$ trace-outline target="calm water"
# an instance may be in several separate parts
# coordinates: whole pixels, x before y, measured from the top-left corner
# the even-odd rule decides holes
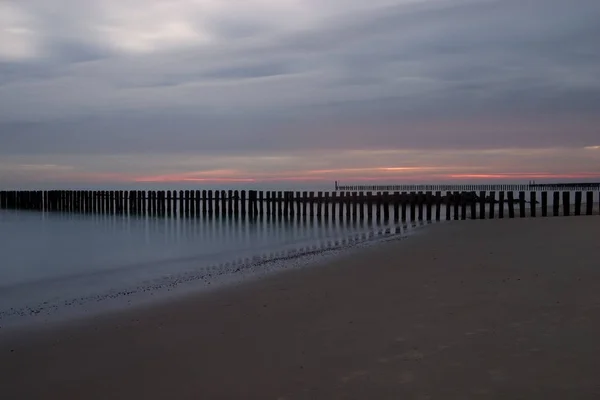
[[[2,256],[0,267],[0,325],[6,326],[34,318],[48,318],[134,303],[177,288],[213,287],[222,282],[289,267],[291,263],[314,258],[323,253],[333,253],[352,245],[410,233],[413,227],[404,225],[384,224],[311,219],[273,220],[264,219],[256,221],[228,218],[199,219],[126,217],[7,211],[0,211],[0,245]]]

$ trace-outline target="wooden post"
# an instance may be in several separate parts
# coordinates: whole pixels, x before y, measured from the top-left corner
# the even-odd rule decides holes
[[[192,212],[194,201],[193,195],[194,191],[192,190],[186,190],[184,191],[183,192],[183,208],[182,212],[180,216],[190,217],[192,215],[193,211]]]
[[[393,204],[394,222],[399,222],[400,218],[400,193],[396,190],[393,194]],[[362,196],[362,191],[361,193],[361,198]],[[362,216],[361,219],[362,221]]]
[[[435,219],[436,221],[440,221],[441,219],[441,193],[440,191],[436,191],[435,194],[435,202],[436,206],[435,213]]]
[[[460,192],[461,215],[460,219],[462,220],[466,220],[467,218],[467,203],[469,199],[467,192]],[[471,198],[471,204],[475,204],[476,206],[476,203],[473,198],[472,200]]]
[[[402,192],[400,196],[401,204],[401,221],[405,222],[406,220],[407,222],[407,208],[409,201],[408,196],[406,192]]]
[[[172,194],[171,190],[167,190],[166,195],[166,213],[169,218],[172,217]]]
[[[156,208],[157,214],[162,217],[166,216],[165,215],[165,192],[164,190],[160,190],[156,192],[156,203],[157,201]]]
[[[337,198],[337,194],[336,192],[332,192],[331,195],[331,213],[332,221],[335,221],[336,215]]]
[[[577,191],[575,194],[575,215],[577,216],[581,215],[581,209],[582,197],[582,193],[581,191]]]
[[[358,204],[359,206],[358,193],[355,191],[353,192],[352,193],[351,201],[352,205],[352,219],[353,221],[357,221],[358,217]]]
[[[541,209],[542,215],[543,217],[547,217],[548,213],[547,215],[548,209],[547,210],[548,202],[548,198],[546,190],[541,193],[541,197],[542,211]]]
[[[566,216],[570,216],[570,194],[568,191],[564,191],[563,194],[563,215]]]
[[[586,194],[586,215],[592,215],[593,213],[593,193],[592,191],[588,191]]]
[[[459,218],[459,207],[462,203],[462,198],[461,194],[457,191],[455,191],[454,194],[454,220],[458,220]]]
[[[230,204],[229,197],[228,199],[227,193],[225,190],[221,190],[221,212],[223,216],[226,216],[227,214],[228,208],[228,204]],[[254,201],[254,202],[256,206],[256,201]]]
[[[526,216],[525,209],[526,202],[525,201],[525,193],[524,191],[520,191],[519,194],[519,210],[520,218],[524,218]]]
[[[241,212],[242,216],[245,216],[246,214],[246,192],[245,190],[241,190]]]
[[[475,201],[476,193],[477,192],[471,191],[469,195],[471,200],[470,207],[470,218],[473,219],[477,219],[477,202]]]
[[[283,212],[283,206],[284,200],[283,195],[281,191],[278,191],[277,194],[277,214],[278,218],[281,218],[284,213]],[[311,198],[313,197],[311,191]]]
[[[446,203],[446,219],[447,221],[451,220],[451,205],[452,195],[450,191],[447,191],[446,194],[445,205]]]
[[[411,222],[415,222],[416,220],[416,201],[417,201],[415,192],[410,192],[409,196],[410,210],[410,218]]]
[[[194,205],[195,211],[195,216],[198,217],[200,216],[201,210],[200,206],[201,202],[201,194],[200,190],[195,190],[195,201]]]
[[[202,196],[201,200],[202,204],[201,208],[202,210],[202,215],[205,216],[207,215],[207,207],[208,209],[207,203],[207,199],[208,193],[207,195],[207,190],[202,190]]]
[[[155,204],[156,206],[155,199],[155,191],[149,191],[148,194],[149,199],[148,203],[149,207],[149,216],[154,216],[155,214]]]
[[[373,217],[373,199],[372,192],[368,191],[366,194],[367,214],[367,219],[370,223],[372,221]]]
[[[271,197],[271,193],[272,192],[268,191],[266,193],[266,199],[267,205],[266,210],[266,214],[269,218],[271,215],[271,205],[272,201]]]
[[[345,198],[345,192],[340,192],[339,203],[339,212],[338,217],[339,221],[343,221],[343,217]]]
[[[495,191],[491,191],[490,194],[490,200],[489,213],[489,217],[490,219],[494,219],[495,217]]]
[[[416,196],[416,199],[418,207],[418,219],[419,221],[423,221],[424,217],[424,197],[423,192],[418,192]]]
[[[289,193],[290,192],[286,191],[282,193],[283,198],[283,216],[287,217],[289,214]],[[279,192],[280,193],[281,195],[281,192]]]
[[[486,191],[480,191],[479,196],[479,209],[480,219],[482,219],[482,220],[486,218],[485,203],[486,205]]]
[[[134,190],[130,190],[128,196],[128,215],[131,215],[130,216],[135,214],[136,198],[136,193]],[[93,199],[92,202],[92,209],[95,214],[95,206],[93,203]],[[95,196],[95,191],[92,195],[92,198],[96,197]]]
[[[213,215],[213,195],[212,190],[208,190],[206,195],[207,209],[208,215],[211,216]]]
[[[240,200],[239,192],[238,190],[234,190],[233,193],[233,200],[232,198],[233,206],[233,215],[237,218],[239,215],[239,198]],[[268,208],[269,212],[271,211]],[[267,205],[270,206],[270,204]]]
[[[215,190],[214,193],[214,213],[215,217],[219,217],[221,216],[220,197],[220,192],[219,190]],[[186,205],[186,216],[188,211],[188,210]]]
[[[315,209],[315,203],[314,205],[315,199],[315,195],[313,191],[310,191],[309,194],[309,215],[310,217],[314,217],[315,212],[314,207]]]
[[[227,215],[231,217],[233,214],[233,197],[234,193],[231,189],[227,191],[226,204]],[[224,209],[225,211],[225,206]]]
[[[123,214],[122,213],[122,191],[115,191],[115,210],[117,215]],[[77,200],[78,206],[78,210],[79,212],[83,212],[83,206],[82,195],[81,197],[82,192],[78,190],[77,195],[78,199]]]
[[[531,217],[536,217],[537,211],[537,204],[536,193],[535,191],[531,191],[530,194],[530,213]]]
[[[179,206],[178,204],[179,211],[178,215],[180,218],[184,218],[187,212],[186,205],[186,198],[189,196],[186,196],[184,191],[183,190],[179,190]]]
[[[425,195],[426,207],[426,220],[428,221],[432,221],[432,193],[431,191],[427,191]]]
[[[294,217],[295,213],[295,204],[296,199],[294,191],[289,191],[289,215],[292,219]],[[326,204],[325,207],[327,207]]]
[[[254,206],[254,210],[255,218],[259,218],[258,217],[263,215],[264,213],[264,192],[262,191],[255,191]]]
[[[114,215],[115,213],[115,203],[114,205],[115,197],[115,191],[110,191],[109,196],[109,201],[110,215]]]
[[[257,192],[254,190],[249,190],[248,193],[248,214],[250,219],[255,219],[257,213],[256,210],[257,206],[256,202],[257,196]]]
[[[156,203],[155,208],[155,212],[157,216],[162,216],[162,204],[161,206],[162,200],[162,191],[156,191],[155,194],[155,199]]]
[[[317,200],[316,198],[317,204],[317,209],[316,213],[318,220],[320,220],[322,216],[322,198],[323,194],[320,190],[318,193],[317,191]]]
[[[559,216],[560,210],[560,193],[557,191],[556,190],[553,194],[553,216]]]
[[[351,219],[351,194],[350,192],[346,192],[345,199],[345,210],[346,221],[350,221]]]
[[[262,217],[264,214],[264,191],[261,190],[259,193],[259,215]],[[231,206],[231,200],[230,202],[230,208]],[[230,192],[230,196],[231,198],[231,194]]]
[[[385,190],[382,195],[383,195],[383,219],[386,223],[389,221],[390,201],[389,193]]]
[[[277,199],[277,192],[273,191],[271,191],[271,205],[270,203],[271,211],[271,215],[273,219],[275,219],[277,215],[278,202]]]
[[[508,199],[509,213],[509,218],[513,218],[515,217],[514,206],[514,195],[513,191],[509,191],[507,195]]]
[[[144,191],[141,191],[140,201],[141,203],[141,212],[143,216],[146,216],[147,214],[147,205],[148,201],[147,197],[147,193],[144,189]],[[105,193],[103,193],[103,195],[104,197]]]
[[[302,197],[302,216],[305,217],[307,216],[308,198],[308,192],[304,191],[303,190]]]

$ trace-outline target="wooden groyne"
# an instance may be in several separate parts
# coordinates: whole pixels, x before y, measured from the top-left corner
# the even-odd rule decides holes
[[[371,221],[423,221],[477,218],[504,218],[570,215],[595,215],[600,213],[598,202],[598,192],[593,191],[515,192],[475,191],[375,192],[368,191],[338,192],[214,190],[118,191],[87,191],[51,190],[47,191],[0,191],[0,209],[68,213],[162,217],[191,217],[280,218],[307,217],[326,220]]]
[[[553,183],[537,184],[533,183],[525,184],[476,184],[472,185],[452,184],[442,184],[438,185],[426,184],[383,185],[342,185],[335,181],[334,186],[335,191],[425,191],[457,191],[461,192],[482,191],[524,191],[528,192],[533,191],[551,191],[555,190],[572,191],[600,191],[600,183]]]

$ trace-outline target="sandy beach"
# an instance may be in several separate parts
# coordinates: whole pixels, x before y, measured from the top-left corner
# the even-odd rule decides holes
[[[430,226],[424,234],[358,251],[321,266],[283,272],[258,281],[205,294],[198,294],[164,303],[16,334],[0,330],[0,397],[4,399],[454,399],[479,398],[508,399],[600,399],[600,340],[599,242],[600,220],[597,216],[501,220],[468,220]]]

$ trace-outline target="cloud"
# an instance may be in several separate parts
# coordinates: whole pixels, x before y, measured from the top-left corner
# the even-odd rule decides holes
[[[596,145],[600,123],[600,49],[595,38],[600,37],[600,3],[595,0],[418,0],[408,1],[374,0],[367,2],[355,0],[252,0],[227,2],[220,0],[21,0],[0,2],[0,155],[35,155],[84,154],[95,155],[184,153],[218,157],[284,155],[320,149],[340,151],[394,149],[420,150],[513,148],[580,148]]]

